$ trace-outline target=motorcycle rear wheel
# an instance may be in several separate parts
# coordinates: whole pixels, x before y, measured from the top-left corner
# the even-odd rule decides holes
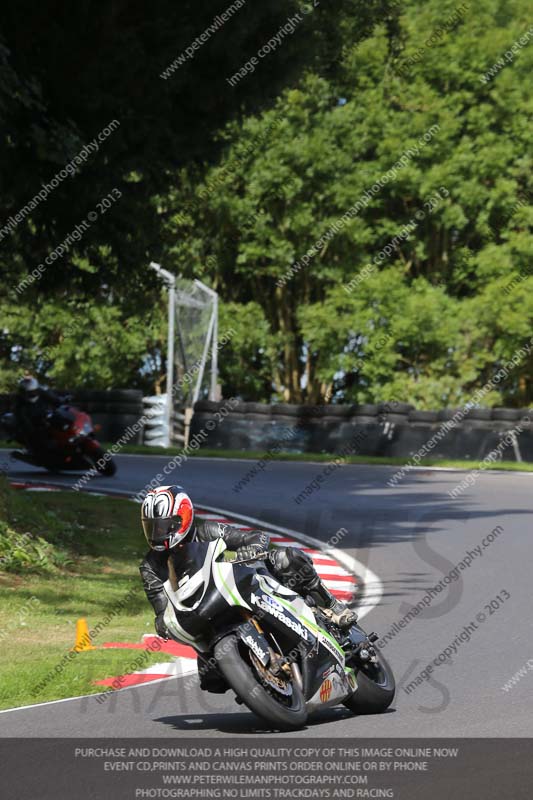
[[[285,706],[278,702],[262,685],[255,676],[252,666],[246,663],[240,651],[240,640],[233,633],[221,639],[215,646],[214,651],[218,666],[230,687],[250,710],[277,729],[282,730],[295,730],[305,725],[308,716],[304,697],[298,686],[293,681],[292,688],[291,706]]]

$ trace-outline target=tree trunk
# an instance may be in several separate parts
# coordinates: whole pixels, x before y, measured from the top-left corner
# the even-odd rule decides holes
[[[277,326],[282,335],[283,341],[283,398],[286,403],[302,403],[302,392],[300,383],[302,366],[300,360],[300,339],[297,327],[295,316],[286,287],[276,287],[276,302]]]

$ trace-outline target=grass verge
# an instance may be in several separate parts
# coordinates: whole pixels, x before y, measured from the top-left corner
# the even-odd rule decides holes
[[[140,655],[144,657],[141,668],[172,658],[164,653],[129,650],[96,649],[68,656],[75,642],[76,620],[86,618],[90,629],[101,626],[92,643],[97,647],[107,641],[139,642],[143,633],[153,633],[153,613],[145,597],[137,567],[146,549],[139,523],[137,506],[126,500],[71,492],[35,493],[13,491],[3,478],[0,482],[0,519],[9,530],[8,537],[38,536],[63,554],[58,562],[50,559],[23,564],[9,559],[0,562],[0,709],[103,691],[91,681],[124,674],[133,670]]]
[[[272,461],[307,462],[329,462],[339,458],[338,454],[328,453],[271,453],[259,451],[225,450],[205,448],[189,453],[188,457],[243,459],[255,461],[263,460]],[[357,455],[343,457],[344,463],[353,464],[387,465],[392,466],[405,466],[406,458],[380,457]],[[477,468],[480,462],[476,460],[436,459],[423,459],[419,462],[419,466],[445,467],[468,470]],[[182,451],[178,448],[149,447],[144,445],[126,445],[120,452],[125,454],[162,455],[174,456]],[[533,472],[533,463],[523,462],[502,461],[486,464],[484,470],[501,470]],[[112,446],[107,443],[106,447]]]
[[[329,462],[339,458],[338,454],[328,453],[272,453],[261,451],[230,450],[202,448],[188,453],[187,457],[242,459],[254,461],[264,460],[271,461],[312,462]],[[120,449],[119,454],[147,455],[166,455],[170,457],[178,455],[183,450],[177,447],[150,447],[146,445],[129,444],[124,446]],[[355,455],[343,457],[344,463],[353,464],[364,464],[390,466],[404,466],[407,462],[406,458]],[[480,462],[476,460],[462,460],[427,458],[420,461],[418,466],[441,467],[469,470],[477,468]],[[486,464],[483,470],[499,470],[533,472],[533,463],[510,461],[502,461]],[[13,447],[13,443],[0,442],[0,448]],[[101,443],[106,450],[111,447],[113,443]]]

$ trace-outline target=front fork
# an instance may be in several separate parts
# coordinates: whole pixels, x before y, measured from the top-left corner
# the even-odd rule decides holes
[[[376,651],[373,645],[380,637],[374,632],[367,635],[358,625],[353,625],[346,639],[341,643],[346,656],[347,661],[363,666],[368,663],[378,664],[378,657]]]
[[[78,440],[77,445],[80,448],[81,452],[91,453],[101,449],[99,442],[92,436],[86,436]]]
[[[267,645],[269,660],[263,666],[267,666],[272,675],[277,677],[292,678],[299,688],[303,691],[304,683],[301,672],[295,657],[281,655],[274,650],[269,644],[262,628],[257,620],[253,615],[246,613],[244,615],[247,620],[247,625],[252,627],[247,630],[255,629],[254,631],[259,635],[261,640]],[[248,636],[244,638],[244,642],[251,635],[248,632]],[[273,636],[276,645],[278,644]]]

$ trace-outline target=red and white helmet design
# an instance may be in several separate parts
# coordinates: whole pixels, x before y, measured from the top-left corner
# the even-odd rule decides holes
[[[141,520],[144,533],[150,547],[156,550],[164,550],[171,549],[184,540],[192,528],[194,519],[194,510],[192,502],[188,495],[179,485],[158,487],[148,492],[142,504],[141,513]]]

